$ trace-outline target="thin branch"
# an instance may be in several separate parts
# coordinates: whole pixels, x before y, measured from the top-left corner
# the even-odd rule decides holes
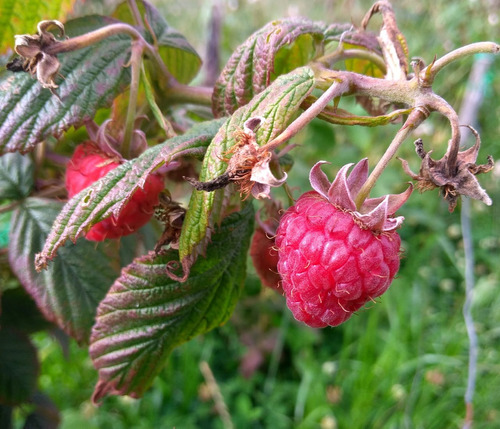
[[[469,340],[469,356],[467,386],[464,398],[466,408],[466,412],[463,429],[471,429],[473,422],[473,411],[474,413],[473,401],[475,390],[477,371],[477,360],[479,352],[478,339],[477,334],[475,330],[472,312],[472,305],[474,289],[474,257],[470,208],[470,201],[467,197],[462,200],[461,213],[461,223],[464,247],[465,265],[465,301],[463,307],[463,315]],[[474,124],[477,120],[477,113],[482,103],[485,83],[484,78],[492,62],[492,58],[487,56],[482,56],[475,60],[472,70],[470,74],[466,93],[463,99],[459,117],[461,123],[470,124]]]
[[[384,154],[375,167],[365,183],[360,190],[355,201],[356,207],[359,209],[364,201],[369,195],[371,190],[382,173],[401,145],[411,132],[416,128],[427,118],[429,113],[426,109],[420,108],[416,108],[411,112],[403,126],[397,133]]]
[[[60,41],[49,46],[45,49],[45,53],[52,55],[68,52],[88,47],[109,37],[119,34],[124,34],[129,35],[134,41],[141,41],[147,54],[154,59],[164,77],[167,81],[169,86],[175,86],[179,84],[175,78],[171,75],[156,49],[145,40],[140,33],[133,26],[123,23],[119,23],[106,26],[85,34],[68,39]]]
[[[317,59],[318,62],[324,63],[330,65],[334,64],[337,62],[348,59],[360,59],[367,60],[372,63],[376,65],[381,71],[384,75],[386,72],[386,65],[384,61],[383,57],[373,52],[368,50],[358,49],[349,49],[343,50],[337,50],[330,54]]]
[[[261,147],[259,150],[262,152],[267,151],[271,151],[294,136],[320,113],[332,99],[340,96],[348,90],[348,86],[347,82],[338,81],[334,81],[328,89],[306,110],[296,119],[277,137]]]
[[[135,25],[138,26],[143,27],[142,17],[138,8],[135,0],[127,0],[127,3],[132,14],[134,21]]]
[[[218,385],[209,365],[206,361],[201,361],[199,364],[200,369],[214,401],[215,407],[222,420],[223,424],[226,429],[233,429],[234,427],[231,418]]]
[[[137,108],[137,102],[139,87],[141,70],[143,47],[142,43],[135,41],[132,44],[132,49],[130,61],[131,73],[131,78],[129,95],[129,99],[126,118],[124,135],[122,143],[122,155],[128,159],[130,155],[130,151],[131,147]]]
[[[485,53],[498,54],[500,51],[500,45],[493,42],[479,42],[471,44],[459,48],[449,53],[438,59],[423,70],[421,71],[420,76],[423,81],[426,82],[426,85],[431,85],[436,75],[445,67],[453,62],[462,58],[476,54]]]

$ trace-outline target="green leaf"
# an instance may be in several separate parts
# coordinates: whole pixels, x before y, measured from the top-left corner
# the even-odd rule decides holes
[[[0,54],[4,54],[10,46],[12,49],[14,45],[14,35],[27,33],[31,34],[35,32],[38,22],[45,19],[50,19],[63,20],[66,15],[72,8],[74,0],[53,0],[49,1],[43,0],[28,0],[24,1],[14,0],[0,0]]]
[[[191,156],[202,157],[208,145],[224,120],[220,119],[203,123],[196,126],[183,135],[172,138],[161,144],[148,149],[139,157],[124,163],[90,186],[76,195],[66,204],[54,223],[41,254],[37,256],[36,265],[38,269],[45,268],[49,260],[55,257],[57,251],[69,238],[73,241],[80,237],[94,224],[112,215],[118,216],[123,207],[137,189],[142,186],[149,175],[162,166],[170,163],[180,156]]]
[[[61,63],[60,75],[63,77],[55,80],[59,86],[56,90],[59,98],[53,95],[48,89],[44,89],[31,75],[23,72],[14,73],[7,71],[0,72],[0,141],[0,153],[19,151],[24,153],[30,151],[36,145],[50,136],[59,136],[72,126],[79,127],[86,120],[92,119],[99,108],[109,106],[115,96],[124,90],[130,79],[129,69],[125,66],[130,56],[131,44],[129,35],[116,35],[90,47],[63,54],[59,54],[58,58]],[[65,26],[68,36],[79,35],[115,22],[109,18],[96,16],[88,16],[67,22]]]
[[[62,204],[49,200],[34,198],[28,198],[13,211],[8,254],[12,269],[24,287],[33,298],[46,318],[56,323],[71,336],[81,343],[88,341],[90,330],[93,324],[97,306],[118,274],[104,247],[86,240],[77,246],[72,243],[60,249],[61,257],[47,270],[41,273],[35,271],[34,263],[35,254],[40,251],[52,224],[61,209]]]
[[[181,83],[189,83],[197,74],[200,69],[202,63],[201,59],[195,50],[189,43],[183,35],[171,27],[157,9],[150,3],[146,1],[138,2],[139,10],[149,25],[154,34],[154,38],[158,45],[160,55],[171,74]],[[118,7],[113,16],[121,20],[132,24],[134,23],[128,3],[124,2]],[[145,38],[151,43],[155,42],[148,32]],[[149,72],[155,75],[156,69],[153,67],[148,67]]]
[[[262,91],[270,84],[273,77],[290,71],[306,64],[315,57],[321,54],[323,50],[324,34],[327,29],[326,24],[309,21],[303,18],[288,18],[271,22],[256,32],[237,48],[227,63],[215,85],[213,99],[213,111],[216,116],[226,116],[231,114],[238,108],[248,103],[254,96]]]
[[[251,102],[237,110],[228,121],[222,126],[209,147],[205,156],[200,176],[200,181],[210,181],[225,172],[228,163],[223,161],[225,153],[236,144],[235,132],[243,128],[244,122],[251,117],[260,116],[266,119],[257,131],[256,136],[259,145],[263,145],[280,134],[286,127],[298,110],[302,102],[314,88],[315,84],[314,74],[310,68],[304,67],[288,74],[281,76],[270,86],[253,98]],[[225,189],[212,192],[197,191],[193,192],[184,222],[179,246],[180,258],[183,263],[188,257],[193,259],[204,249],[210,227],[219,222],[224,206],[222,202]]]
[[[135,397],[141,396],[159,372],[173,348],[226,322],[233,311],[243,285],[246,273],[246,255],[253,226],[253,208],[249,203],[243,211],[229,215],[213,236],[204,258],[200,258],[193,267],[189,279],[184,283],[175,282],[166,273],[168,264],[178,260],[176,251],[170,250],[165,254],[156,256],[152,253],[139,259],[124,269],[99,307],[96,324],[92,330],[90,354],[99,373],[99,380],[92,399],[96,402],[108,394],[126,394]]]
[[[389,124],[390,122],[403,115],[408,115],[414,108],[404,109],[398,109],[384,115],[372,116],[362,116],[354,115],[345,110],[330,106],[326,106],[317,117],[330,123],[338,125],[358,125],[370,127],[385,125]],[[316,100],[316,98],[310,95],[302,104],[302,108],[307,108],[313,104]]]
[[[6,328],[1,327],[0,332],[0,403],[8,405],[16,405],[27,401],[35,391],[39,369],[36,351],[26,334]]]
[[[17,153],[7,154],[0,157],[0,200],[4,199],[15,200],[22,199],[29,195],[34,183],[34,167],[30,158]]]

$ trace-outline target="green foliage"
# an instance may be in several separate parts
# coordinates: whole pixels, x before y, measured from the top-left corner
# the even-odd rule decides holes
[[[221,128],[208,148],[200,173],[200,180],[208,181],[222,174],[227,169],[227,163],[223,158],[237,143],[237,131],[241,131],[242,124],[247,120],[253,117],[263,117],[264,121],[257,131],[256,136],[258,144],[262,146],[282,132],[299,108],[301,103],[314,87],[314,76],[310,68],[304,67],[281,77],[259,94],[249,103],[239,108]],[[225,190],[212,192],[194,191],[192,195],[184,224],[179,247],[181,261],[185,260],[188,256],[202,252],[206,241],[207,231],[212,225],[219,222],[224,209],[222,202]]]
[[[57,81],[59,97],[55,97],[51,92],[45,89],[27,73],[13,74],[7,71],[0,72],[0,103],[3,107],[0,113],[0,154],[16,151],[25,152],[32,150],[34,146],[51,136],[59,136],[73,126],[77,127],[82,125],[84,121],[93,118],[98,109],[109,105],[115,96],[124,90],[130,77],[129,70],[125,65],[130,56],[130,37],[123,35],[117,35],[95,45],[68,54],[61,58],[61,68],[59,72],[63,79]],[[110,23],[109,17],[88,16],[68,22],[65,27],[68,36],[75,36],[101,27]]]
[[[167,275],[164,268],[178,259],[176,250],[160,255],[151,254],[136,260],[124,270],[100,305],[91,338],[90,353],[100,377],[93,396],[93,401],[99,401],[109,393],[127,394],[136,397],[141,397],[161,369],[161,365],[175,347],[226,322],[233,310],[239,297],[246,273],[246,254],[253,225],[253,208],[249,204],[245,209],[226,218],[214,234],[206,252],[206,258],[200,258],[192,268],[189,278],[185,283],[176,282]]]
[[[181,136],[175,137],[147,150],[139,157],[123,164],[111,171],[104,177],[72,198],[59,214],[52,227],[43,249],[37,257],[36,264],[38,268],[45,267],[50,259],[54,258],[57,251],[68,239],[75,241],[78,237],[82,236],[86,230],[96,223],[112,214],[118,216],[125,203],[153,171],[181,156],[192,156],[197,157],[202,156],[221,123],[221,119],[197,125],[190,131]]]
[[[57,259],[49,269],[40,273],[36,272],[33,262],[35,256],[42,248],[50,228],[61,208],[61,204],[50,200],[35,198],[28,198],[14,210],[9,239],[9,258],[12,269],[26,290],[32,295],[47,319],[56,323],[80,343],[87,343],[93,323],[97,306],[118,274],[111,259],[102,245],[97,250],[95,245],[87,241],[78,246],[71,244],[61,249],[61,258]]]
[[[17,153],[12,153],[0,157],[0,200],[16,200],[21,199],[29,195],[34,184],[34,179],[33,175],[34,171],[34,166],[30,158]]]
[[[197,74],[201,66],[201,59],[198,54],[183,35],[170,26],[164,18],[154,6],[147,2],[142,2],[138,4],[140,12],[144,15],[144,20],[148,25],[150,30],[154,35],[154,39],[151,33],[146,33],[146,37],[149,42],[155,42],[159,48],[159,54],[170,72],[180,83],[189,83]],[[113,16],[125,22],[134,23],[128,4],[124,1],[116,10]],[[160,79],[155,68],[148,64],[148,70],[158,79]]]
[[[83,12],[106,13],[67,20],[64,27],[70,37],[120,22],[129,24],[141,36],[136,40],[122,33],[56,56],[62,64],[53,94],[38,83],[35,74],[0,70],[0,295],[0,427],[36,426],[70,428],[231,427],[279,428],[454,427],[463,425],[469,344],[462,314],[465,261],[458,213],[448,213],[436,190],[414,195],[397,213],[405,216],[401,270],[388,292],[341,327],[313,330],[294,321],[282,296],[264,288],[246,257],[253,228],[253,205],[264,215],[265,204],[244,202],[236,185],[214,192],[195,191],[182,177],[211,181],[226,172],[229,157],[238,150],[245,121],[256,116],[265,118],[255,137],[260,147],[277,137],[330,87],[341,83],[348,70],[375,85],[382,85],[387,52],[380,45],[378,17],[369,23],[369,32],[358,31],[360,21],[373,2],[366,0],[351,4],[347,13],[342,5],[313,0],[292,6],[283,0],[263,6],[262,2],[239,2],[221,22],[223,70],[213,89],[195,85],[204,78],[199,52],[218,37],[206,34],[207,2],[173,0],[155,7],[146,2],[125,2],[112,12],[101,2],[84,2]],[[381,100],[356,93],[356,85],[346,88],[293,137],[286,150],[294,149],[272,166],[288,173],[286,190],[273,189],[272,197],[285,207],[310,187],[307,178],[310,167],[320,158],[332,162],[324,169],[330,177],[343,165],[366,156],[374,166],[416,105],[393,98],[403,84],[391,82]],[[487,208],[472,202],[476,279],[473,312],[479,339],[477,384],[473,403],[475,428],[499,427],[498,333],[500,306],[497,290],[500,243],[496,207]],[[394,4],[398,25],[408,40],[409,58],[420,56],[426,64],[463,44],[498,37],[497,10],[476,2],[439,4],[426,0],[417,4],[405,2]],[[164,175],[168,196],[152,221],[135,234],[96,245],[82,238],[91,226],[106,218],[117,215],[152,172]],[[91,138],[122,164],[63,205],[64,162],[78,140]],[[0,52],[14,45],[13,34],[33,33],[40,18],[65,20],[68,2],[0,2]],[[488,92],[478,118],[482,137],[481,160],[487,153],[498,159],[498,81],[493,72],[486,76]],[[457,109],[464,95],[470,60],[462,59],[440,72],[431,88]],[[449,123],[434,112],[416,132],[439,159],[451,140]],[[409,180],[396,160],[390,162],[373,191],[373,196],[400,192]],[[397,152],[418,172],[415,150],[408,138]],[[494,201],[500,198],[497,175],[479,178]],[[280,18],[286,10],[309,18]],[[131,53],[141,50],[142,57],[129,62]],[[76,347],[90,341],[90,350]],[[115,394],[143,398],[106,397]],[[83,7],[76,3],[77,17]],[[344,59],[342,49],[351,50]]]

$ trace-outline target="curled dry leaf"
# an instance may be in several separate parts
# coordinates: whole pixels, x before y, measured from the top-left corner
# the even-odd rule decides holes
[[[416,174],[410,169],[407,161],[401,159],[404,171],[418,182],[417,187],[421,192],[440,187],[444,195],[444,199],[448,202],[450,212],[453,212],[457,204],[459,196],[463,195],[481,201],[488,205],[492,205],[492,200],[481,186],[475,176],[478,174],[488,172],[492,170],[494,166],[494,162],[491,156],[487,156],[487,163],[482,165],[477,165],[476,162],[480,146],[480,139],[478,133],[470,127],[476,138],[476,143],[468,149],[458,152],[457,159],[454,167],[450,169],[449,156],[448,152],[438,161],[433,160],[430,156],[432,151],[426,152],[423,147],[423,143],[421,139],[415,140],[416,152],[422,158],[422,162],[419,173],[420,174]]]

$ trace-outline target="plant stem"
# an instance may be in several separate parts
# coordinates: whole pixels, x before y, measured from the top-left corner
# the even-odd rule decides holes
[[[301,130],[320,113],[333,98],[338,97],[348,90],[348,86],[346,82],[338,81],[334,81],[328,89],[306,110],[297,118],[277,137],[261,147],[260,146],[259,152],[271,151],[297,134]]]
[[[377,164],[365,183],[360,190],[355,200],[356,206],[358,210],[369,195],[371,190],[380,176],[403,142],[412,131],[420,125],[422,121],[426,119],[428,115],[427,111],[423,109],[415,108],[410,114],[401,129],[397,133],[384,154]]]
[[[140,72],[142,60],[142,56],[144,45],[139,41],[134,41],[132,45],[130,62],[131,70],[131,78],[129,96],[129,100],[126,118],[124,135],[122,143],[121,152],[124,158],[128,159],[130,157],[130,153],[137,107],[137,101],[140,79]]]
[[[138,8],[135,0],[127,0],[128,5],[132,15],[135,25],[138,26],[143,27],[142,18]]]
[[[336,51],[332,53],[319,58],[315,61],[329,65],[333,64],[339,61],[347,59],[363,59],[368,61],[376,65],[382,72],[384,75],[386,72],[386,65],[383,58],[379,55],[373,52],[367,50],[357,49],[349,49],[345,50],[341,49]]]
[[[212,98],[213,88],[200,86],[196,87],[177,83],[177,84],[172,86],[167,90],[166,95],[170,103],[191,103],[199,105],[212,106]]]
[[[479,42],[471,44],[459,48],[445,55],[437,60],[421,71],[420,76],[427,86],[430,86],[434,80],[435,76],[445,67],[451,63],[457,60],[474,54],[485,53],[498,54],[500,51],[500,45],[493,42]]]
[[[119,34],[127,34],[134,40],[143,40],[147,44],[140,33],[131,25],[123,23],[117,23],[106,26],[85,34],[57,42],[46,48],[45,53],[52,55],[56,55],[60,53],[70,52],[79,49],[85,48],[97,43],[109,37]]]
[[[122,23],[117,23],[106,26],[85,34],[65,40],[59,41],[50,46],[45,49],[45,53],[52,55],[56,55],[60,53],[64,53],[88,47],[114,35],[123,34],[129,35],[135,41],[141,41],[144,51],[153,58],[164,77],[167,81],[169,86],[175,86],[179,84],[175,78],[171,75],[161,58],[156,49],[148,43],[134,27],[128,24]]]

